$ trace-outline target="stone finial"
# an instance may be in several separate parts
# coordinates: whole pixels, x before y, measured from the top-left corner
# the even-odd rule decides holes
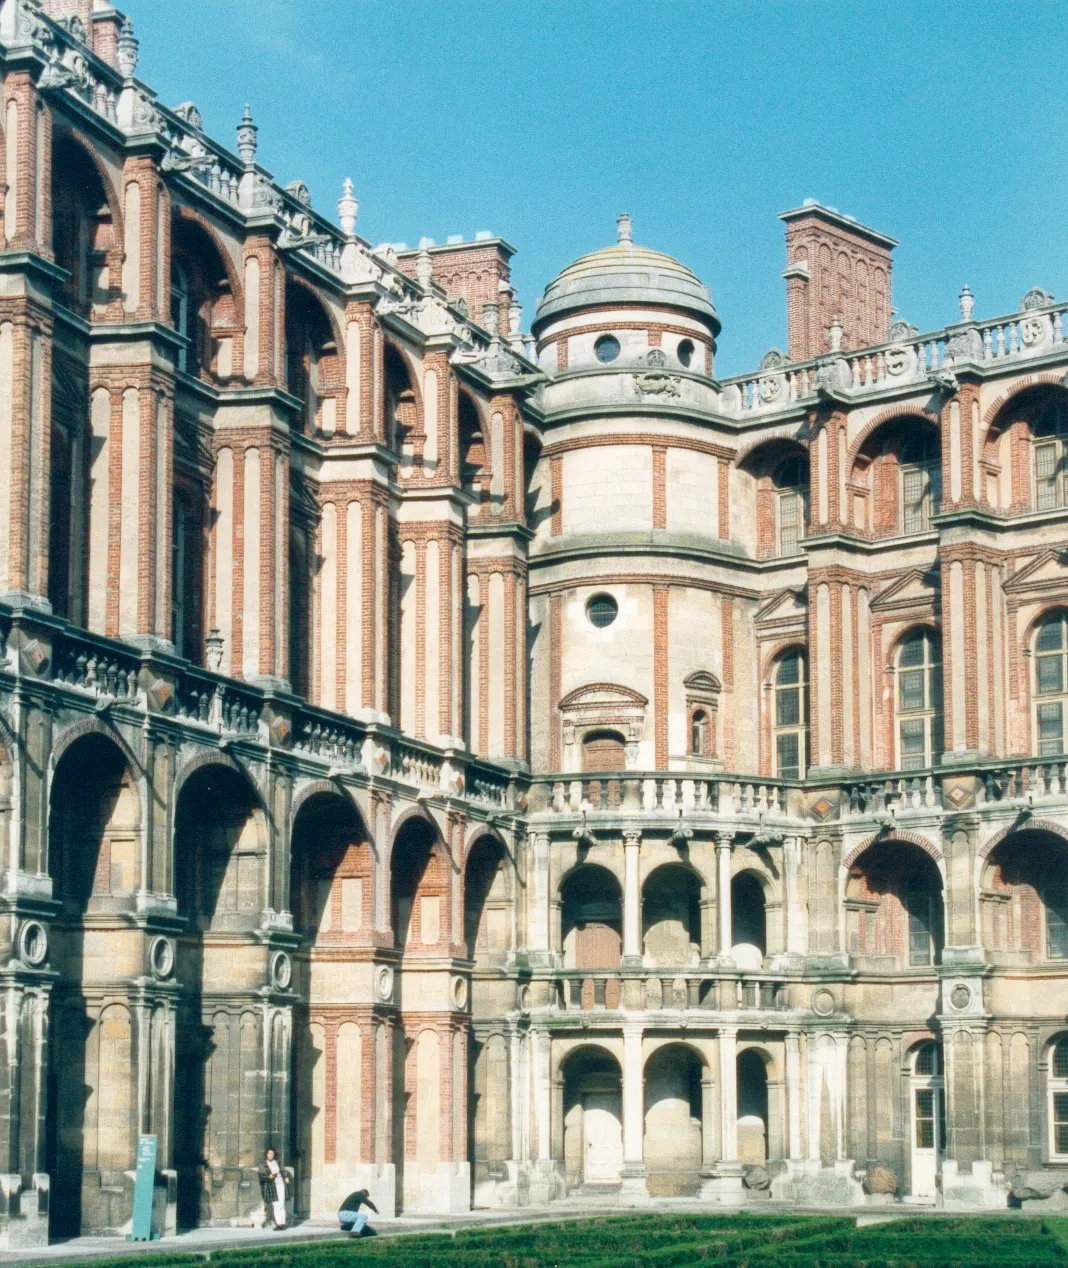
[[[356,232],[359,204],[354,194],[354,185],[351,178],[345,178],[343,185],[343,191],[338,203],[338,210],[339,224],[343,232],[348,236],[354,236]]]
[[[428,247],[422,246],[419,252],[416,263],[416,276],[421,287],[428,289],[432,283],[433,275],[433,262]]]
[[[828,332],[830,351],[836,353],[841,352],[842,339],[844,331],[840,315],[835,315],[832,319]]]
[[[962,319],[965,322],[971,322],[975,301],[974,296],[969,287],[965,284],[962,289],[959,296],[959,302]]]
[[[218,628],[212,628],[205,639],[205,647],[207,666],[210,671],[218,673],[222,667],[225,642],[224,636]]]
[[[257,150],[257,144],[258,128],[253,121],[250,105],[246,104],[244,110],[242,118],[237,130],[238,152],[244,164],[249,167],[254,162]]]
[[[485,303],[482,307],[482,327],[492,335],[498,334],[499,313],[498,306],[493,303]]]
[[[510,306],[509,312],[510,334],[515,335],[521,333],[522,319],[522,306],[513,300]]]
[[[134,35],[132,23],[128,17],[123,22],[116,46],[116,61],[117,67],[124,78],[132,78],[137,66],[138,58],[139,42]]]
[[[626,213],[621,213],[617,219],[617,240],[619,244],[630,244],[633,240],[632,219],[630,215]]]

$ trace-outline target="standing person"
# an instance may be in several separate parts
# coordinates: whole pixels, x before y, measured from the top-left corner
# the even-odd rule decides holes
[[[361,1237],[367,1227],[369,1216],[360,1212],[360,1206],[366,1206],[378,1215],[378,1210],[370,1198],[368,1190],[364,1189],[351,1194],[342,1202],[338,1215],[340,1225],[342,1230],[348,1230],[351,1237]]]
[[[277,1158],[274,1147],[268,1147],[260,1170],[261,1184],[268,1216],[272,1221],[273,1228],[277,1231],[286,1228],[286,1200],[288,1184],[288,1178]]]

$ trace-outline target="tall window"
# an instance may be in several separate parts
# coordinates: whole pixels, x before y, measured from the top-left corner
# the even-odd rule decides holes
[[[1049,1069],[1047,1078],[1050,1133],[1050,1152],[1052,1156],[1062,1158],[1068,1155],[1068,1037],[1059,1040],[1051,1050]]]
[[[1033,422],[1032,427],[1034,462],[1035,504],[1037,509],[1042,510],[1064,505],[1066,500],[1066,486],[1065,463],[1068,432],[1068,407],[1059,402],[1044,409]]]
[[[792,649],[782,656],[777,665],[774,684],[774,717],[775,773],[779,778],[803,778],[807,767],[807,716],[808,710],[805,656],[799,649]]]
[[[691,742],[690,751],[693,756],[707,756],[710,751],[710,744],[709,735],[710,721],[706,711],[702,709],[693,710],[691,721]]]
[[[913,534],[926,531],[930,526],[930,516],[938,511],[941,497],[941,474],[938,435],[927,432],[911,438],[902,446],[899,457],[901,476],[901,521],[903,534]]]
[[[937,1155],[944,1151],[946,1133],[940,1046],[935,1043],[929,1042],[921,1045],[915,1052],[912,1080],[914,1101],[914,1148],[918,1150],[932,1150]]]
[[[1047,956],[1051,959],[1068,959],[1068,861],[1063,850],[1053,845],[1046,863],[1042,884],[1042,898],[1046,916]]]
[[[805,460],[801,456],[790,459],[781,465],[775,475],[777,510],[777,552],[779,556],[789,556],[798,553],[805,530],[808,492],[808,478]]]
[[[941,703],[942,695],[940,640],[931,631],[923,630],[908,635],[900,645],[897,662],[899,742],[900,748],[899,767],[903,770],[921,769],[934,764],[943,748]]]
[[[1068,699],[1068,615],[1059,613],[1045,619],[1038,628],[1035,644],[1035,672],[1036,726],[1039,756],[1062,755],[1065,751],[1065,710]]]
[[[174,328],[186,341],[179,347],[177,369],[182,372],[195,372],[197,359],[196,336],[194,313],[191,301],[191,289],[187,273],[183,265],[176,260],[172,266],[171,293],[171,317]]]
[[[908,942],[909,964],[913,966],[929,966],[934,962],[937,950],[939,915],[938,897],[932,890],[928,876],[918,869],[914,869],[906,876],[905,901],[908,917]]]

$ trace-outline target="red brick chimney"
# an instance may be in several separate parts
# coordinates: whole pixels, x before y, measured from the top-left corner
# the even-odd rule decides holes
[[[788,352],[792,361],[805,361],[831,350],[828,332],[836,316],[843,329],[841,349],[848,350],[885,342],[891,318],[891,252],[899,243],[828,207],[809,200],[800,208],[782,213],[780,217],[786,224],[787,268],[782,272],[787,284]]]

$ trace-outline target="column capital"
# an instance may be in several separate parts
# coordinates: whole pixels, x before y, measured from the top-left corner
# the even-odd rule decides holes
[[[727,1038],[736,1040],[739,1032],[740,1027],[736,1025],[727,1025],[721,1024],[718,1028],[718,1036],[721,1038]]]
[[[624,829],[622,834],[625,848],[640,848],[642,837],[642,833],[640,829],[633,828],[629,829]]]
[[[717,850],[729,850],[733,848],[734,838],[734,833],[726,831],[718,831],[715,836],[716,846]]]

